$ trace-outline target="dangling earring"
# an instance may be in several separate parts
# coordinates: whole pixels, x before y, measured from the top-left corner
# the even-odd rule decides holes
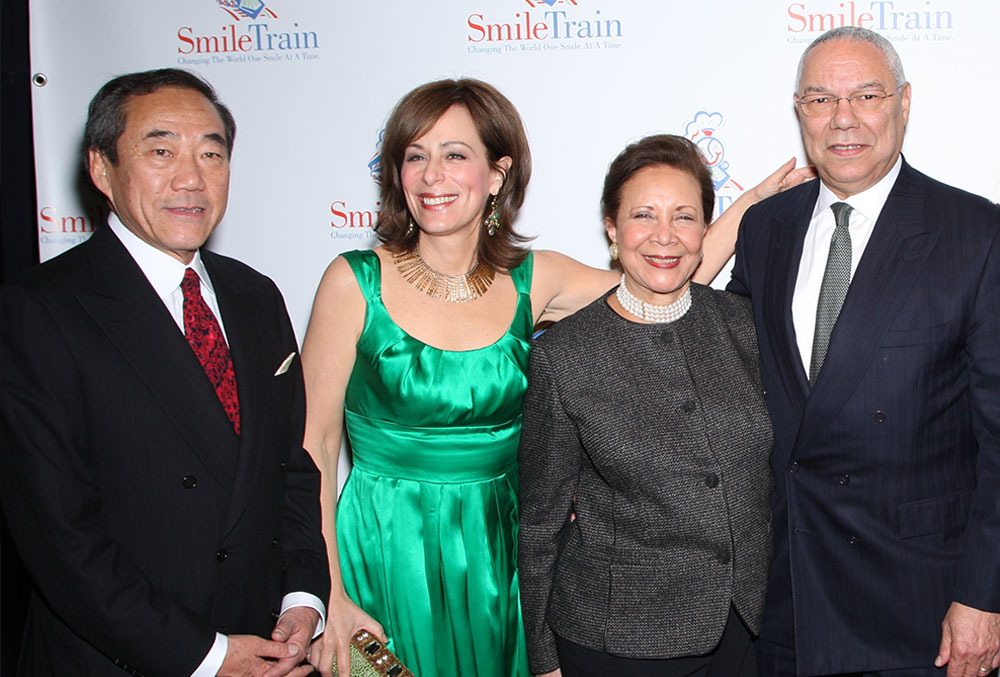
[[[619,259],[619,249],[617,244],[613,242],[609,246],[609,256],[612,261]]]
[[[413,221],[412,216],[409,220],[408,225],[405,235],[407,238],[414,233],[415,227],[414,221]]]
[[[486,226],[487,232],[490,237],[494,236],[497,231],[500,227],[500,220],[498,212],[498,203],[497,196],[493,195],[489,214],[484,221],[484,225]]]

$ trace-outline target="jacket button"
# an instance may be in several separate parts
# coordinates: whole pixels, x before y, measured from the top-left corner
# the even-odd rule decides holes
[[[887,416],[885,412],[879,410],[874,413],[874,420],[878,423],[882,423],[886,420]]]
[[[793,473],[795,473],[799,471],[800,467],[797,461],[792,461],[788,466],[788,472]]]
[[[681,406],[682,411],[686,413],[691,413],[695,411],[696,405],[694,401],[690,400],[685,400]]]
[[[717,557],[718,561],[722,564],[728,564],[730,561],[730,557],[728,552],[720,552]]]
[[[719,477],[714,473],[709,473],[704,480],[706,486],[710,488],[714,488],[718,486],[719,482]]]
[[[838,480],[840,485],[844,485],[845,486],[850,484],[850,476],[847,474],[841,474]]]
[[[277,621],[280,615],[278,611],[277,612],[276,610],[271,612],[271,617],[272,621]]]
[[[273,549],[277,550],[279,547],[279,542],[277,538],[276,538],[274,539],[273,539],[271,544],[272,548]]]
[[[224,548],[217,550],[216,557],[219,562],[225,561],[229,557],[228,551]]]
[[[852,535],[848,537],[848,543],[852,545],[856,545],[857,544],[859,539],[856,536]]]
[[[287,463],[284,461],[279,462],[279,467],[282,472],[286,471],[287,467]]]
[[[197,485],[197,480],[196,476],[191,475],[183,476],[182,483],[185,489],[194,489]]]
[[[661,334],[661,340],[663,343],[668,345],[673,343],[674,339],[673,332],[669,330],[664,330]]]

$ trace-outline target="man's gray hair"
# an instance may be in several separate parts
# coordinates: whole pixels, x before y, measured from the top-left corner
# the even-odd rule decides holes
[[[854,26],[844,26],[829,30],[818,37],[807,47],[799,61],[795,84],[796,92],[800,89],[806,57],[818,45],[833,40],[846,40],[856,42],[868,42],[873,44],[881,50],[888,66],[896,81],[894,86],[899,87],[906,81],[900,57],[889,40],[877,33],[868,29]]]

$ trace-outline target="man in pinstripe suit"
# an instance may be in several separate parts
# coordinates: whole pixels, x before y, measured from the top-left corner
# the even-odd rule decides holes
[[[87,242],[41,265],[3,289],[0,312],[0,496],[16,545],[34,581],[18,668],[20,677],[152,675],[304,675],[312,671],[303,661],[323,616],[329,593],[328,563],[320,525],[320,474],[301,444],[305,414],[304,389],[295,338],[281,295],[272,281],[244,264],[201,248],[226,212],[235,120],[208,83],[186,70],[164,69],[122,75],[105,84],[91,102],[85,133],[89,175],[114,212]],[[220,393],[221,376],[228,375],[232,390]],[[199,349],[211,342],[211,360]]]
[[[847,26],[822,35],[806,50],[799,68],[795,98],[805,149],[821,180],[786,191],[751,208],[744,216],[730,290],[752,297],[765,388],[776,439],[772,456],[774,551],[758,659],[762,675],[987,675],[1000,662],[1000,474],[1000,207],[933,180],[911,168],[900,155],[912,93],[892,44],[871,31]]]

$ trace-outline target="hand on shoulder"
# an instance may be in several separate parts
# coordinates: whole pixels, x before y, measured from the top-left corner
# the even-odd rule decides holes
[[[812,165],[796,168],[796,159],[793,157],[787,161],[755,187],[743,194],[751,201],[749,206],[781,192],[799,185],[816,177],[816,170]]]

